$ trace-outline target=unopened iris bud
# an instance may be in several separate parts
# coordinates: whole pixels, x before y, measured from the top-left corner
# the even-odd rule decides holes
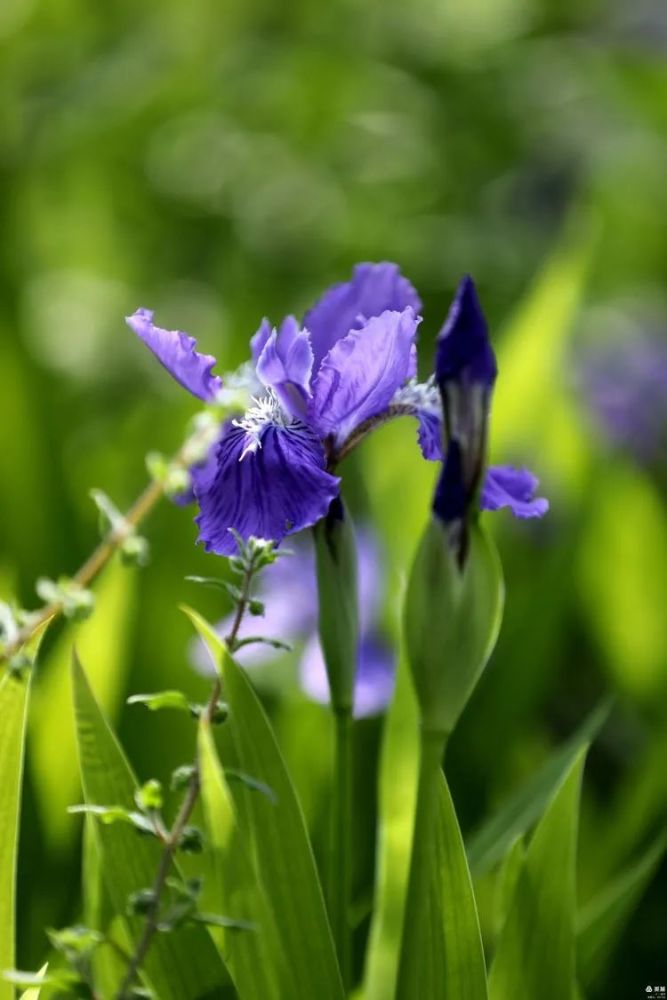
[[[445,323],[437,338],[435,377],[442,398],[444,439],[443,443],[444,467],[434,504],[435,512],[448,527],[450,538],[458,551],[459,562],[463,562],[467,541],[467,528],[471,515],[479,509],[478,498],[485,468],[488,418],[492,391],[497,374],[497,364],[489,340],[487,326],[472,279],[467,275],[461,282]]]
[[[353,525],[340,497],[331,502],[328,514],[314,528],[319,603],[319,634],[328,677],[332,707],[335,712],[352,712],[355,672],[358,655],[357,553]]]
[[[501,618],[504,592],[501,568],[494,545],[476,520],[468,531],[467,554],[463,566],[459,564],[458,553],[437,515],[432,519],[423,536],[410,574],[405,603],[405,631],[407,651],[424,730],[447,737],[453,730],[486,664],[496,642]]]

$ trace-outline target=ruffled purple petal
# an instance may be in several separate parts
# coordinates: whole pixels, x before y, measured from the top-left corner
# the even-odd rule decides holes
[[[358,664],[354,690],[354,717],[361,718],[378,714],[386,709],[392,697],[395,680],[395,659],[391,651],[382,640],[375,636],[370,635],[364,637],[360,643]],[[326,669],[317,635],[313,635],[306,645],[301,661],[299,671],[300,683],[305,693],[313,700],[321,704],[329,704],[329,690]]]
[[[197,492],[205,492],[217,472],[217,455],[218,443],[215,443],[209,450],[204,462],[191,466],[188,471],[190,476],[191,482],[189,489],[172,497],[172,501],[178,506],[187,506],[195,501]]]
[[[385,263],[362,263],[355,266],[352,279],[348,282],[332,286],[305,315],[303,325],[310,333],[314,356],[315,371],[336,342],[353,330],[359,328],[369,319],[387,311],[401,312],[409,305],[417,315],[421,309],[421,301],[414,287],[401,273],[397,264]]]
[[[248,434],[242,427],[233,427],[218,445],[216,474],[202,491],[196,490],[196,497],[201,511],[196,520],[200,530],[200,540],[208,551],[230,556],[237,549],[229,529],[233,528],[245,539],[254,536],[279,542],[286,536],[313,524],[325,515],[331,502],[338,493],[340,480],[326,472],[324,451],[320,442],[305,426],[298,424],[283,426],[270,424],[262,431],[258,446],[249,447]]]
[[[369,320],[362,328],[351,333],[336,343],[322,363],[313,383],[313,395],[308,408],[308,423],[324,438],[332,434],[336,443],[343,441],[361,423],[386,409],[398,389],[406,380],[411,369],[412,348],[419,320],[409,306],[402,312],[386,312]]]
[[[252,360],[256,365],[267,342],[273,331],[273,327],[267,318],[263,318],[259,328],[250,341]]]
[[[313,354],[307,331],[301,330],[296,319],[289,315],[282,323],[279,329],[273,331],[266,341],[257,360],[257,376],[265,386],[273,388],[286,412],[295,417],[303,417],[306,407],[306,402],[310,395],[310,382],[313,363]]]
[[[186,389],[194,395],[206,402],[213,401],[222,387],[222,380],[211,373],[216,363],[216,359],[209,355],[200,354],[196,350],[196,340],[183,332],[166,330],[153,325],[153,311],[142,308],[126,319],[127,324],[147,345],[167,371]]]
[[[481,508],[485,510],[496,510],[508,507],[516,517],[524,519],[542,517],[549,508],[548,500],[534,496],[538,486],[538,479],[526,469],[519,469],[509,466],[493,466],[488,468],[483,486],[480,502]]]
[[[481,384],[490,390],[497,375],[496,360],[489,341],[487,324],[480,305],[474,283],[470,276],[466,276],[461,281],[444,325],[438,336],[436,344],[436,379],[441,388],[444,383],[455,382]]]

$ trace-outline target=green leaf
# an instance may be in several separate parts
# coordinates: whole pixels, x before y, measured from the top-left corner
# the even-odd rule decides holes
[[[5,673],[0,679],[0,947],[0,970],[13,968],[15,963],[15,907],[16,873],[24,748],[25,726],[28,696],[29,674],[24,679]],[[7,983],[0,980],[0,1000],[13,1000],[15,990]]]
[[[406,661],[403,655],[399,662],[395,695],[386,721],[380,768],[380,812],[379,821],[376,900],[371,927],[365,974],[364,997],[368,1000],[383,1000],[394,995],[403,924],[404,900],[408,875],[416,798],[419,747],[417,706]]]
[[[575,881],[576,847],[580,789],[585,750],[581,749],[537,827],[527,850],[525,860],[517,879],[507,918],[499,939],[489,977],[489,994],[492,1000],[512,1000],[537,996],[542,1000],[572,1000],[575,988]]]
[[[25,991],[21,996],[21,1000],[39,1000],[41,986],[32,986]],[[39,971],[37,975],[42,979],[45,977],[48,969],[48,963],[46,963]]]
[[[86,802],[92,806],[102,802],[113,802],[132,812],[137,782],[121,748],[99,708],[78,660],[73,658],[73,688],[82,781]],[[188,926],[168,935],[156,935],[143,965],[149,984],[163,1000],[194,1000],[215,989],[222,990],[227,977],[210,935],[203,927]],[[160,846],[153,838],[141,838],[123,822],[110,825],[98,824],[97,833],[107,891],[116,913],[124,913],[129,895],[153,884],[161,856]],[[127,918],[130,935],[134,942],[143,925],[140,918]]]
[[[190,703],[184,693],[178,690],[166,690],[160,692],[132,695],[127,700],[128,705],[144,704],[151,711],[166,709],[180,710],[190,714],[191,710]]]
[[[15,963],[15,936],[16,874],[26,725],[31,673],[19,674],[6,671],[0,675],[0,970],[13,968]],[[32,637],[22,648],[29,661],[34,663],[38,654],[42,639],[50,623],[49,619],[37,628]],[[14,990],[0,979],[0,1000],[13,1000]]]
[[[141,832],[156,835],[155,825],[145,816],[135,810],[130,810],[120,806],[108,806],[88,804],[69,806],[68,811],[71,815],[86,814],[100,819],[106,826],[117,823],[126,823],[134,827]]]
[[[107,942],[111,941],[115,946],[108,944],[95,950],[91,958],[94,981],[101,997],[112,997],[117,994],[126,968],[126,961],[122,959],[118,949],[126,952],[131,945],[124,920],[114,912],[103,878],[101,854],[98,842],[97,825],[91,815],[86,820],[84,828],[82,879],[83,903],[83,920],[86,925],[102,932]]]
[[[594,985],[598,977],[604,972],[605,966],[617,943],[627,922],[656,871],[664,854],[667,840],[663,834],[645,853],[642,857],[621,874],[583,908],[579,915],[577,947],[578,953],[578,966],[580,978],[585,988]]]
[[[67,806],[79,798],[79,772],[69,676],[73,636],[82,661],[89,664],[90,677],[103,711],[114,721],[122,702],[128,658],[126,652],[134,620],[136,575],[114,560],[105,570],[96,587],[96,607],[94,615],[82,625],[67,625],[46,656],[33,686],[29,719],[29,764],[36,789],[36,797],[42,828],[51,846],[61,851],[76,836],[77,825],[67,814]]]
[[[506,854],[499,869],[495,884],[494,907],[494,927],[495,937],[499,936],[505,923],[515,890],[517,881],[525,860],[525,846],[523,838],[519,837],[514,842]]]
[[[597,707],[584,721],[572,737],[551,755],[533,777],[506,802],[504,806],[471,837],[467,845],[468,858],[471,870],[475,876],[485,873],[502,859],[516,839],[524,835],[540,816],[582,749],[590,744],[607,719],[610,707],[607,701]]]
[[[224,645],[209,626],[195,612],[187,610],[188,615],[202,638],[208,645],[222,673],[225,692],[230,708],[229,725],[240,769],[272,789],[277,799],[275,803],[238,782],[234,787],[234,798],[240,830],[252,847],[255,866],[275,920],[286,961],[291,966],[296,984],[294,996],[324,999],[342,997],[342,986],[321,888],[302,812],[268,719],[247,677],[229,656]]]
[[[213,855],[214,877],[204,888],[206,905],[235,918],[252,922],[260,929],[254,934],[229,934],[223,926],[217,937],[225,953],[232,978],[243,1000],[280,1000],[281,996],[295,995],[296,987],[289,966],[284,960],[280,947],[280,936],[262,886],[254,869],[238,824],[234,802],[219,761],[209,726],[203,721],[200,728],[199,741],[199,756],[203,801],[209,841]]]
[[[439,792],[435,858],[437,867],[430,882],[440,890],[432,898],[439,908],[430,916],[442,936],[442,958],[443,978],[433,983],[433,989],[422,995],[436,997],[442,995],[450,1000],[468,997],[483,1000],[487,995],[486,968],[475,898],[463,842],[452,799],[443,774]]]

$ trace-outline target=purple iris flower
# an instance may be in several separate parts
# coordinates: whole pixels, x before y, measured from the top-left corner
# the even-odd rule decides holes
[[[582,366],[582,385],[587,403],[591,406],[600,425],[613,445],[626,448],[645,463],[667,455],[667,340],[650,330],[615,338],[589,349]]]
[[[394,264],[358,264],[349,282],[332,287],[306,314],[302,324],[290,315],[276,329],[265,319],[250,343],[254,369],[248,383],[256,398],[242,417],[229,422],[205,464],[193,470],[193,494],[201,510],[196,519],[205,550],[229,556],[236,550],[231,528],[245,538],[256,536],[278,541],[322,519],[339,490],[339,478],[333,474],[338,457],[355,433],[386,411],[395,395],[417,373],[415,340],[421,303],[414,288]],[[156,328],[151,311],[140,309],[126,321],[180,384],[207,404],[217,401],[223,384],[211,371],[215,359],[197,353],[195,341],[184,333]]]
[[[427,459],[444,461],[434,500],[434,512],[447,526],[454,527],[454,535],[462,535],[466,518],[478,501],[482,510],[495,510],[506,507],[518,518],[542,517],[548,509],[548,501],[534,496],[539,481],[527,470],[506,466],[485,467],[488,419],[492,393],[497,374],[497,364],[489,339],[487,326],[472,279],[466,275],[460,284],[446,320],[437,338],[435,376],[425,384],[413,383],[398,393],[395,402],[410,408],[419,421],[419,438],[423,453]]]
[[[304,642],[299,668],[299,680],[304,691],[313,700],[326,705],[329,701],[328,680],[318,634],[317,588],[314,552],[307,532],[294,541],[292,556],[278,560],[266,568],[260,577],[261,589],[258,595],[265,605],[265,613],[261,621],[261,634],[293,644]],[[381,558],[375,538],[366,530],[357,531],[360,635],[354,698],[354,717],[365,717],[381,713],[390,702],[393,691],[395,674],[395,657],[379,631],[378,622],[382,598]],[[264,644],[256,643],[241,647],[234,656],[244,666],[251,669],[276,659],[281,653]],[[207,674],[211,669],[210,660],[202,643],[194,642],[192,657],[195,666]],[[231,614],[216,627],[220,635],[228,634],[232,622]],[[239,638],[256,633],[256,623],[246,621]]]

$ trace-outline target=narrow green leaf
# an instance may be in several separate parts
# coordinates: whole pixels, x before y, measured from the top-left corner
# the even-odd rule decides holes
[[[127,699],[127,704],[132,705],[141,704],[146,706],[149,710],[154,711],[165,709],[170,709],[183,711],[189,714],[191,710],[190,702],[182,691],[176,690],[166,690],[158,692],[133,695]]]
[[[21,1000],[39,1000],[41,987],[39,986],[33,986],[26,990],[21,996]],[[42,979],[46,976],[48,968],[48,962],[38,971],[38,976]]]
[[[225,953],[232,978],[243,1000],[270,1000],[294,994],[295,986],[288,976],[288,965],[282,960],[279,937],[268,903],[248,853],[246,844],[239,828],[233,799],[218,758],[210,728],[202,721],[199,737],[199,757],[203,802],[210,848],[213,854],[214,878],[211,883],[204,885],[205,905],[215,911],[256,924],[258,932],[247,934],[231,934],[223,930],[218,933],[219,942]]]
[[[526,858],[518,877],[508,915],[498,942],[489,978],[489,994],[492,1000],[514,1000],[525,997],[539,996],[541,1000],[572,1000],[575,988],[575,866],[580,787],[586,750],[581,749],[537,827],[526,853]]]
[[[82,878],[83,904],[83,918],[84,924],[103,933],[107,941],[113,941],[121,949],[125,951],[131,946],[123,920],[114,913],[103,878],[101,854],[98,842],[97,826],[93,818],[88,816],[84,828]],[[91,958],[94,980],[100,996],[107,997],[115,996],[121,984],[126,965],[118,951],[108,944],[95,950]]]
[[[11,969],[15,967],[15,909],[16,871],[24,748],[25,725],[28,699],[29,674],[22,678],[6,673],[0,678],[0,948],[0,970]],[[0,1000],[13,1000],[15,989],[8,983],[0,979]]]
[[[494,909],[494,930],[496,938],[501,934],[514,894],[517,881],[525,860],[525,845],[522,837],[518,837],[506,853],[498,872],[495,884]]]
[[[385,727],[380,770],[380,808],[377,857],[377,890],[366,963],[364,995],[367,1000],[385,1000],[394,994],[403,924],[404,903],[409,867],[416,798],[419,748],[417,706],[406,661],[403,655],[399,663],[395,693]]]
[[[131,810],[138,784],[117,740],[97,705],[83,670],[75,657],[73,661],[73,688],[82,781],[85,799],[91,805],[110,802]],[[169,935],[156,934],[143,967],[149,983],[162,1000],[194,1000],[215,989],[222,990],[227,977],[210,935],[202,926],[187,926]],[[117,913],[125,912],[128,896],[153,884],[162,851],[155,839],[143,837],[124,823],[110,825],[98,824],[97,832],[106,886],[113,906]],[[140,919],[127,917],[130,936],[134,942],[143,925]]]
[[[474,875],[480,875],[489,870],[503,858],[517,837],[523,836],[540,816],[582,749],[590,744],[604,724],[609,714],[610,706],[608,702],[602,702],[585,720],[569,740],[554,752],[524,786],[506,802],[504,806],[469,839],[467,850],[470,867]]]
[[[115,560],[106,568],[97,585],[95,614],[81,625],[68,624],[45,657],[32,691],[29,719],[29,749],[28,762],[36,788],[36,799],[44,832],[53,847],[61,849],[76,836],[77,824],[67,813],[67,806],[79,798],[79,773],[69,674],[73,636],[80,656],[89,667],[90,676],[103,711],[113,722],[121,705],[128,659],[126,653],[134,619],[136,574]]]
[[[214,632],[195,612],[186,610],[196,629],[207,644],[222,673],[225,693],[230,707],[229,725],[240,769],[272,789],[276,797],[275,802],[240,783],[235,783],[233,790],[239,825],[244,836],[252,846],[256,870],[267,897],[280,937],[280,944],[296,982],[295,997],[342,1000],[342,985],[322,892],[302,812],[268,719],[245,673],[235,664]]]
[[[605,965],[623,931],[626,924],[655,873],[665,852],[667,841],[663,834],[640,858],[586,905],[579,915],[577,944],[579,977],[585,987],[594,985],[599,975],[604,971]]]
[[[430,898],[440,908],[430,917],[442,934],[442,979],[433,983],[433,989],[422,995],[436,997],[441,995],[451,1000],[467,997],[483,1000],[487,997],[486,967],[475,898],[463,842],[452,799],[443,774],[439,792],[435,858],[437,866],[431,883],[437,885],[439,892]]]
[[[29,669],[24,675],[18,675],[6,671],[0,675],[0,970],[15,968],[15,934],[16,876],[26,724],[31,674]],[[33,664],[36,660],[43,637],[50,624],[49,619],[38,628],[22,650]],[[0,1000],[13,1000],[15,990],[8,984],[0,979]]]

